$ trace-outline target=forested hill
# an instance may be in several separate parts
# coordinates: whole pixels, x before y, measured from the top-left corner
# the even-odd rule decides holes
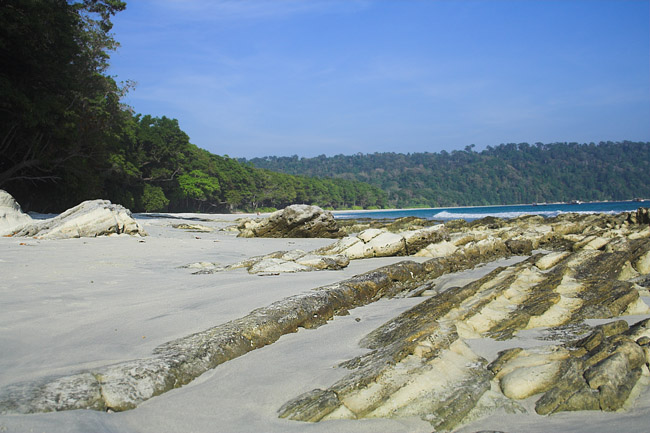
[[[110,32],[112,25],[111,18],[127,6],[120,0],[44,0],[26,1],[10,0],[0,7],[0,187],[14,196],[24,209],[45,212],[60,212],[84,200],[102,198],[124,205],[134,211],[188,211],[221,212],[283,207],[295,203],[312,203],[327,207],[383,207],[387,195],[377,187],[347,179],[317,179],[271,172],[240,163],[233,159],[212,154],[193,145],[175,119],[137,115],[119,101],[130,88],[130,83],[117,84],[108,73],[110,54],[118,45]]]
[[[637,197],[650,197],[650,183],[646,180],[650,169],[650,142],[602,142],[598,144],[559,143],[545,144],[502,144],[476,153],[470,145],[463,151],[432,153],[385,153],[327,156],[310,158],[286,157],[273,157],[257,158],[247,161],[258,167],[286,173],[364,181],[381,188],[388,193],[388,206],[395,207],[489,205],[580,200],[625,200]]]

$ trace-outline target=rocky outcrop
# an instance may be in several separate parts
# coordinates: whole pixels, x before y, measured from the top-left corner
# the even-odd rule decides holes
[[[269,217],[261,219],[245,219],[238,224],[239,236],[246,237],[289,238],[338,238],[343,236],[343,232],[339,228],[331,212],[325,211],[319,207],[308,205],[291,205],[284,209],[272,213]]]
[[[407,261],[384,267],[305,293],[290,297],[253,311],[246,316],[160,346],[154,352],[153,357],[120,363],[86,372],[45,381],[18,384],[0,391],[0,413],[31,413],[85,408],[99,410],[128,410],[148,399],[189,382],[208,370],[257,348],[273,343],[283,335],[304,328],[313,328],[323,325],[335,315],[346,315],[349,310],[381,299],[417,293],[419,287],[429,281],[447,273],[472,268],[481,262],[479,256],[467,256],[459,252],[451,256],[433,259],[423,264]]]
[[[145,231],[133,218],[130,211],[120,205],[116,205],[106,200],[96,200],[86,201],[53,218],[44,220],[35,220],[21,212],[20,208],[10,196],[2,191],[0,195],[1,205],[0,209],[0,230],[4,230],[1,235],[18,237],[27,236],[42,239],[56,239],[103,236],[113,234],[146,235]],[[4,216],[1,214],[4,210]]]
[[[647,365],[650,361],[647,348],[650,332],[647,319],[631,327],[624,321],[620,320],[595,327],[589,335],[575,342],[562,345],[531,349],[512,349],[500,353],[498,358],[489,366],[505,395],[514,399],[523,399],[539,393],[543,393],[536,403],[535,408],[536,412],[542,415],[565,411],[592,410],[614,411],[622,408],[643,374],[648,375]]]
[[[348,219],[341,219],[337,220],[340,228],[348,235],[356,234],[368,229],[373,228],[380,229],[394,233],[417,230],[439,224],[441,221],[430,220],[412,216],[394,219],[372,218]]]
[[[242,268],[246,268],[251,273],[256,274],[267,275],[318,270],[335,270],[347,267],[351,259],[413,255],[427,245],[440,242],[449,236],[442,225],[397,233],[379,229],[367,229],[354,236],[348,236],[328,246],[309,252],[299,250],[275,252],[267,255],[254,257],[226,266],[221,266],[215,263],[201,262],[190,264],[184,267],[197,269],[196,274],[212,273]]]
[[[316,389],[291,399],[279,409],[279,416],[298,421],[418,416],[430,422],[436,430],[450,430],[480,412],[503,407],[525,411],[519,400],[535,398],[538,414],[572,410],[617,410],[644,382],[639,378],[650,373],[647,369],[650,338],[647,319],[630,327],[620,321],[594,328],[575,342],[566,341],[541,348],[517,348],[502,353],[492,362],[474,352],[467,340],[475,338],[510,339],[525,329],[585,330],[584,319],[604,319],[633,314],[650,315],[648,307],[638,296],[648,275],[650,228],[627,221],[627,216],[588,216],[567,216],[553,220],[528,218],[511,221],[490,220],[423,229],[441,243],[446,242],[456,248],[451,252],[420,263],[408,260],[276,302],[237,319],[158,347],[151,357],[122,363],[43,382],[17,385],[0,392],[0,412],[32,412],[80,408],[127,410],[160,393],[185,384],[219,364],[273,342],[288,332],[320,326],[335,316],[382,298],[428,294],[422,302],[367,335],[359,344],[369,351],[338,366],[350,371],[326,389]],[[352,258],[343,252],[353,247],[381,255],[393,245],[407,245],[408,237],[377,229],[339,240],[328,252]],[[486,262],[543,248],[514,265],[499,267],[464,286],[445,288],[435,280],[444,274],[469,269]],[[297,265],[302,253],[286,252],[251,263],[251,267],[265,260],[286,259]],[[381,246],[365,247],[383,236]]]
[[[224,266],[215,263],[203,262],[193,263],[183,267],[197,270],[193,274],[208,274],[237,269],[246,268],[250,274],[267,275],[276,275],[282,273],[289,273],[322,270],[335,270],[342,269],[348,266],[350,261],[345,255],[320,255],[299,250],[294,250],[290,251],[279,251],[266,255],[253,257],[230,265]]]
[[[3,190],[0,190],[0,236],[4,236],[11,235],[15,229],[31,222],[32,218],[28,215],[22,212],[22,210],[20,206],[10,194]]]
[[[650,238],[636,238],[634,230],[626,237],[611,237],[598,249],[591,249],[588,242],[570,251],[534,255],[516,265],[497,269],[482,278],[462,287],[453,287],[438,293],[369,334],[360,344],[371,352],[341,364],[352,372],[328,388],[311,391],[288,402],[279,410],[279,417],[302,421],[417,416],[431,422],[437,431],[455,428],[477,406],[486,405],[485,400],[500,399],[513,406],[519,400],[538,395],[537,412],[543,414],[566,410],[600,409],[613,410],[620,408],[639,379],[646,363],[644,344],[650,343],[641,324],[635,326],[635,338],[616,336],[627,329],[620,322],[606,326],[576,346],[557,346],[527,349],[519,348],[504,352],[488,367],[487,361],[474,353],[463,340],[469,338],[511,339],[519,330],[578,324],[589,318],[609,318],[627,314],[649,314],[650,310],[640,299],[635,284],[625,279],[626,268],[633,267],[650,249]],[[471,247],[472,241],[447,258],[437,258],[423,264],[428,270],[437,267],[445,260],[459,254],[465,259],[510,253],[506,243],[488,242],[490,249],[478,252],[479,246]],[[435,285],[427,287],[435,293]]]
[[[650,208],[640,208],[635,212],[630,212],[627,221],[632,224],[649,225],[650,223]]]
[[[448,239],[448,234],[443,225],[437,225],[416,230],[412,230],[396,233],[381,229],[372,228],[364,230],[356,235],[348,236],[331,245],[327,246],[316,251],[319,254],[329,255],[334,254],[341,254],[351,259],[356,259],[378,257],[414,255],[423,248],[431,244],[435,244]]]

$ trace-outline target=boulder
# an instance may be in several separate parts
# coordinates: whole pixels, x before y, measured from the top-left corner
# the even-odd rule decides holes
[[[23,213],[20,206],[10,194],[3,190],[0,190],[0,236],[11,235],[16,227],[20,227],[33,221],[32,219],[28,214]]]
[[[12,236],[27,236],[45,239],[58,239],[102,236],[114,234],[124,234],[145,236],[146,232],[133,218],[131,212],[122,206],[113,204],[106,200],[90,200],[82,203],[53,218],[39,221],[34,221],[14,229]]]
[[[101,236],[115,234],[146,235],[145,231],[135,220],[129,210],[120,205],[113,204],[106,200],[92,200],[84,202],[51,219],[35,220],[21,211],[20,207],[10,195],[4,191],[0,191],[0,234],[4,236],[27,236],[45,239],[57,239]]]
[[[636,224],[645,225],[650,224],[650,208],[638,208],[636,212],[631,212],[628,216],[627,220],[629,223]]]
[[[252,274],[264,274],[287,273],[301,272],[311,270],[309,267],[297,263],[293,261],[284,260],[279,258],[266,258],[256,263],[249,268],[248,272]]]
[[[331,212],[325,211],[318,206],[304,205],[291,205],[284,209],[272,213],[269,217],[255,220],[247,219],[241,222],[238,227],[240,237],[292,238],[341,238],[344,234],[340,229]]]

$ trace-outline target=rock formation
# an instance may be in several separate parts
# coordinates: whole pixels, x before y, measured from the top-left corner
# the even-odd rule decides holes
[[[236,269],[246,268],[250,274],[267,275],[276,275],[282,273],[289,273],[322,270],[336,270],[344,268],[348,266],[350,260],[345,255],[320,255],[299,250],[294,250],[290,251],[280,251],[262,256],[253,257],[227,266],[221,266],[215,263],[203,262],[193,263],[183,267],[197,270],[193,274],[209,274]]]
[[[348,236],[335,243],[320,249],[315,252],[323,255],[335,254],[341,254],[353,259],[380,257],[414,255],[423,248],[431,244],[447,240],[449,236],[443,225],[439,225],[396,233],[381,229],[373,228],[367,229],[355,235]]]
[[[239,236],[244,237],[292,238],[338,238],[343,236],[343,232],[339,228],[331,212],[325,211],[319,207],[308,205],[291,205],[284,209],[274,212],[268,218],[254,219],[246,219],[240,222],[238,228],[240,232]]]
[[[347,235],[359,233],[370,228],[376,228],[395,233],[407,231],[418,230],[435,225],[439,224],[441,221],[429,220],[412,216],[394,219],[380,218],[341,219],[337,220],[339,226]]]
[[[448,273],[472,268],[481,262],[481,257],[474,255],[470,257],[458,252],[449,257],[437,258],[423,264],[407,261],[383,267],[306,293],[293,296],[256,310],[243,317],[168,343],[156,348],[153,357],[120,363],[86,372],[45,381],[19,384],[0,390],[0,413],[25,413],[55,411],[85,408],[99,410],[129,410],[146,400],[176,387],[180,387],[217,365],[274,342],[286,333],[295,332],[299,328],[313,328],[323,325],[335,315],[346,315],[349,310],[387,297],[408,296],[428,281]],[[493,259],[500,254],[508,255],[509,251],[501,250],[487,256]]]
[[[578,343],[530,349],[517,348],[504,352],[491,364],[473,352],[464,340],[470,338],[511,339],[519,330],[580,324],[586,319],[615,317],[627,314],[649,314],[650,310],[639,298],[638,276],[645,268],[650,252],[650,232],[640,227],[608,227],[592,217],[572,219],[582,234],[553,234],[554,225],[526,236],[529,242],[569,246],[568,250],[536,254],[516,265],[497,269],[484,277],[462,287],[454,287],[438,293],[369,334],[360,344],[371,352],[342,364],[350,373],[327,389],[315,389],[288,402],[278,411],[281,417],[302,421],[417,416],[429,421],[438,430],[451,430],[472,413],[494,405],[488,401],[499,400],[499,405],[523,409],[515,401],[538,395],[536,411],[540,414],[569,410],[617,410],[621,407],[642,375],[648,376],[650,332],[647,319],[627,330],[627,323],[619,321],[599,328]],[[508,246],[518,251],[520,245],[486,238],[477,245],[473,239],[447,258],[460,254],[465,258],[506,254]],[[423,264],[429,269],[444,258],[437,258]],[[497,232],[505,226],[490,222]]]
[[[440,242],[449,237],[441,224],[436,226],[396,233],[378,229],[367,229],[356,235],[346,237],[330,245],[310,252],[306,252],[301,250],[281,251],[262,256],[253,257],[231,265],[223,266],[214,263],[204,262],[193,263],[184,267],[197,269],[196,274],[206,274],[242,268],[246,268],[250,273],[263,275],[320,270],[335,270],[347,267],[350,260],[354,259],[412,255],[432,243]]]
[[[113,204],[106,200],[92,200],[84,202],[51,219],[35,220],[21,212],[20,208],[10,195],[0,190],[0,235],[17,237],[26,236],[42,239],[57,239],[101,236],[114,234],[147,235],[142,228],[133,218],[130,211],[122,206]]]
[[[22,226],[31,222],[32,218],[28,215],[23,213],[20,206],[10,194],[3,190],[0,190],[0,236],[5,236],[13,232],[14,228]]]
[[[47,381],[16,385],[0,392],[0,412],[33,412],[80,408],[126,410],[169,389],[183,385],[214,366],[273,342],[288,332],[325,325],[334,315],[347,314],[347,310],[385,298],[423,295],[423,301],[370,333],[359,344],[369,352],[338,365],[350,371],[326,389],[315,389],[292,399],[279,409],[279,416],[298,421],[418,416],[430,422],[437,431],[448,430],[499,407],[514,411],[526,411],[520,400],[533,399],[537,414],[546,414],[569,410],[618,410],[648,382],[650,355],[650,318],[630,326],[618,320],[591,329],[585,323],[585,319],[610,319],[628,315],[650,315],[650,310],[639,295],[646,294],[650,271],[650,227],[627,214],[619,215],[566,215],[551,219],[528,217],[507,221],[495,219],[427,227],[414,238],[373,228],[343,239],[320,251],[352,258],[383,254],[417,254],[435,256],[424,262],[404,261],[281,300],[237,319],[158,347],[150,358],[129,361]],[[545,330],[555,344],[545,341],[538,347],[516,347],[501,353],[492,361],[473,351],[469,338],[513,339],[520,330]],[[478,279],[460,287],[438,287],[437,277],[513,255],[525,256],[516,264],[497,268]],[[294,264],[303,256],[293,251],[274,257],[266,257],[251,264],[251,268],[265,260],[292,258]],[[441,246],[434,255],[428,241]]]

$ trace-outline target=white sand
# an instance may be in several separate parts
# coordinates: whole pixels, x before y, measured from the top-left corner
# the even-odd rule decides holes
[[[334,242],[326,239],[242,239],[229,232],[193,233],[170,227],[182,221],[221,228],[242,215],[209,215],[213,222],[186,221],[155,218],[138,218],[150,235],[144,238],[121,236],[102,238],[40,241],[32,239],[0,238],[0,387],[23,381],[31,381],[150,355],[156,346],[244,315],[273,301],[399,261],[405,258],[354,260],[347,269],[261,277],[239,270],[208,275],[191,275],[191,270],[178,267],[201,260],[229,264],[250,256],[291,249],[311,250]],[[285,401],[317,387],[326,388],[347,372],[334,366],[365,351],[357,346],[361,337],[423,299],[384,300],[358,309],[315,330],[304,330],[282,337],[278,342],[218,366],[189,384],[145,402],[136,409],[120,413],[107,413],[85,410],[43,414],[0,416],[0,431],[89,432],[190,432],[431,432],[431,425],[418,419],[390,420],[330,421],[312,424],[277,419],[277,410]],[[625,413],[592,413],[562,414],[549,417],[499,414],[462,428],[464,432],[490,429],[514,432],[533,431],[571,431],[582,432],[609,431],[647,431],[650,420],[650,395],[646,390],[636,407]],[[492,360],[503,344],[486,340],[469,342],[478,353]],[[460,285],[491,270],[491,265],[453,279],[445,277],[444,286]],[[541,343],[528,331],[529,338],[512,341],[507,345],[532,345]]]

